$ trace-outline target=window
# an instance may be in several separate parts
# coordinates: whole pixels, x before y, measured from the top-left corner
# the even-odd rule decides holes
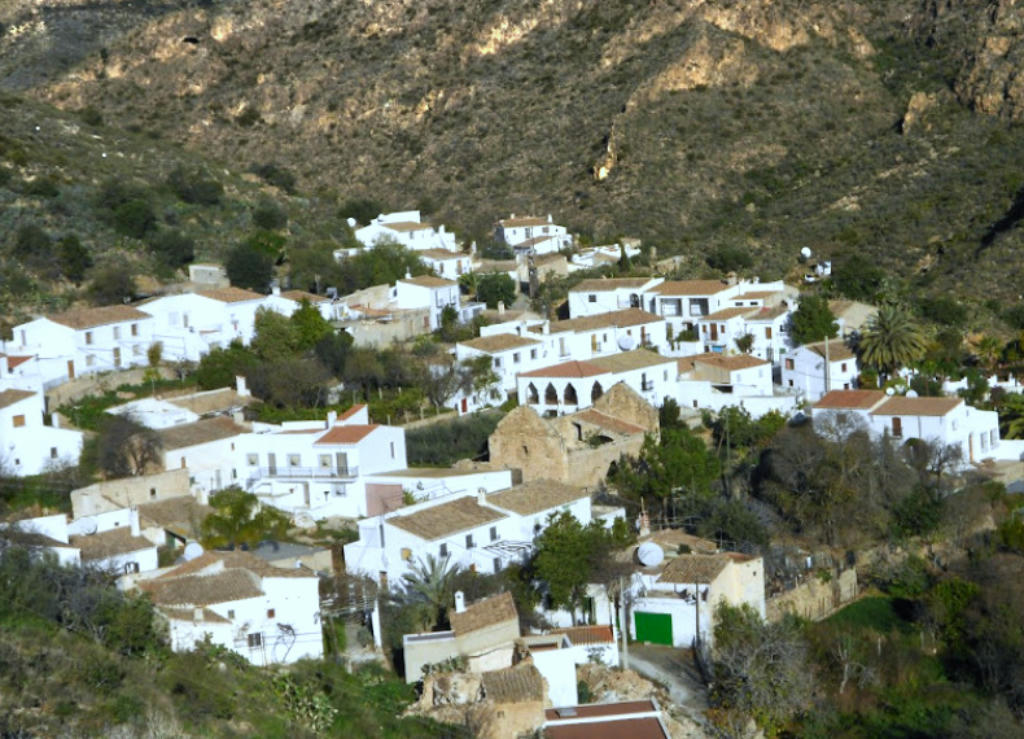
[[[493,568],[495,573],[499,573],[501,570],[501,562],[500,558],[496,557],[493,560]]]
[[[466,548],[469,549],[474,548],[475,544],[474,545],[473,534],[466,534],[465,540]]]
[[[793,387],[794,385],[794,383],[792,379],[789,379],[788,381],[788,385],[789,387]]]
[[[182,456],[180,459],[180,467],[184,469],[185,468],[187,467],[186,457]]]
[[[766,327],[765,330],[765,338],[767,339],[771,339],[772,337],[772,328],[770,327]]]
[[[233,620],[235,617],[235,612],[233,609],[229,609],[227,614],[229,619]]]
[[[994,448],[997,446],[998,440],[998,430],[992,430],[989,432],[990,440],[990,446]]]
[[[596,294],[589,294],[588,297],[588,302],[591,303],[596,303],[597,298]]]
[[[250,466],[254,466],[258,465],[258,455],[250,453],[246,455],[246,464]]]
[[[157,492],[155,486],[154,488],[150,488],[149,493],[150,500],[151,499],[155,499],[157,495]]]
[[[132,346],[132,354],[137,357],[142,355],[142,347],[137,344]]]
[[[138,324],[136,323],[132,323],[130,328],[131,334],[131,336],[136,337],[138,336]]]
[[[841,365],[841,370],[842,372],[846,372],[847,370],[847,363],[843,362]]]
[[[319,464],[320,468],[330,468],[332,460],[330,455],[322,455],[324,454],[318,456]]]
[[[124,568],[125,574],[132,574],[140,572],[140,566],[138,562],[131,562],[125,563]]]
[[[85,333],[85,342],[88,346],[89,345],[93,344],[93,333],[90,331]]]
[[[115,341],[120,340],[121,336],[120,327],[118,326],[114,326],[113,329],[113,337]]]
[[[530,358],[535,360],[535,358],[536,360],[538,355],[536,349],[532,349],[530,352]]]
[[[275,618],[276,613],[275,609],[272,608],[267,610],[267,619],[271,619]]]
[[[892,435],[896,438],[902,438],[902,421],[900,417],[892,417]]]
[[[411,548],[403,547],[401,550],[401,559],[404,561],[410,561],[412,556]]]
[[[390,455],[393,460],[395,457],[395,446],[394,442],[390,442]]]
[[[498,540],[498,534],[497,527],[492,526],[489,531],[490,535],[490,539],[492,542]]]
[[[52,459],[56,459],[58,455],[58,451],[57,447],[51,447],[50,450],[50,458]]]
[[[539,521],[535,521],[533,528],[534,534],[539,534],[542,529],[542,525]]]
[[[794,360],[790,358],[784,359],[784,365],[785,369],[790,370],[794,370]]]
[[[442,543],[439,548],[439,554],[441,558],[447,557],[449,553],[448,548],[446,543]]]
[[[235,444],[233,441],[230,445],[230,447],[231,451],[235,451]]]
[[[517,352],[512,354],[513,363],[517,364],[520,363],[520,353]]]
[[[299,466],[300,462],[300,454],[289,454],[287,457],[289,467],[290,466]]]
[[[26,424],[26,418],[24,414],[14,415],[13,420],[13,427],[17,428],[20,427],[24,427]]]
[[[94,355],[89,354],[91,355],[87,355],[86,360],[86,366],[90,367],[94,366],[95,363],[95,359]]]
[[[502,365],[500,357],[495,357],[494,360],[494,367],[497,368],[501,368]]]
[[[257,648],[262,646],[262,633],[253,633],[247,635],[247,639],[249,648]]]

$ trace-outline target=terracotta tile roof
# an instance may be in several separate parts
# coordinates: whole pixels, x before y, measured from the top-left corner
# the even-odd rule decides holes
[[[367,407],[366,404],[361,403],[357,403],[341,413],[338,414],[337,419],[339,421],[348,419]]]
[[[388,524],[395,526],[426,540],[432,540],[484,525],[488,523],[506,518],[506,514],[490,508],[479,505],[476,496],[468,496],[410,513],[385,519]]]
[[[202,608],[202,617],[198,622],[195,618],[195,609],[191,608],[179,608],[165,607],[161,609],[161,613],[169,619],[180,621],[187,621],[193,623],[212,623],[231,624],[230,620],[222,616],[207,608]]]
[[[683,554],[669,560],[664,566],[658,578],[659,582],[678,584],[709,583],[715,579],[728,565],[733,559],[723,554],[706,555],[702,554]]]
[[[156,547],[153,543],[142,537],[132,536],[130,527],[120,527],[108,531],[84,536],[70,536],[69,541],[72,546],[78,547],[81,551],[81,560],[86,561],[100,560],[114,555],[138,551]]]
[[[527,482],[521,485],[488,495],[487,500],[489,504],[523,515],[529,515],[570,503],[589,496],[582,489],[570,486],[557,481],[540,479]]]
[[[624,328],[640,325],[662,322],[663,318],[655,314],[635,308],[621,310],[564,320],[551,323],[549,328],[551,333],[557,333],[567,331],[587,331],[613,327]],[[529,331],[542,334],[543,326],[532,326]]]
[[[481,260],[476,269],[477,272],[509,272],[518,270],[518,266],[515,260]]]
[[[600,292],[613,291],[617,289],[626,289],[643,287],[653,279],[649,278],[611,278],[587,279],[582,281],[569,290],[571,292]]]
[[[409,232],[421,230],[428,230],[432,228],[432,224],[426,222],[404,221],[397,221],[393,222],[387,222],[378,224],[381,226],[397,232]]]
[[[585,704],[573,706],[577,718],[596,718],[608,716],[614,716],[653,712],[658,710],[657,706],[650,700],[640,700],[638,701],[625,701],[612,703],[594,704]],[[545,709],[545,716],[546,720],[557,720],[564,717],[559,716],[557,707]]]
[[[548,633],[557,634],[562,634],[568,637],[573,645],[591,645],[613,643],[614,637],[612,627],[607,625],[593,625],[591,626],[580,626],[555,629]]]
[[[630,717],[622,718],[612,714],[608,719],[574,723],[557,723],[543,726],[543,736],[547,739],[621,739],[625,737],[632,739],[669,739],[669,735],[657,717]]]
[[[183,563],[160,575],[155,581],[171,580],[186,576],[209,577],[220,572],[234,571],[247,572],[254,577],[317,578],[313,574],[297,569],[276,568],[250,552],[236,550],[232,551],[208,551],[190,561]],[[204,570],[209,570],[207,574],[203,574]]]
[[[682,362],[686,360],[694,364],[701,363],[732,371],[772,364],[767,361],[751,355],[742,354],[728,355],[717,353],[706,353],[678,359],[682,368]]]
[[[762,300],[774,296],[782,294],[782,291],[766,290],[764,291],[753,291],[740,294],[730,299],[734,300]]]
[[[746,317],[746,321],[757,322],[768,320],[772,320],[788,313],[790,307],[785,302],[774,306],[761,308],[755,313]]]
[[[520,347],[533,346],[541,342],[538,340],[513,334],[506,334],[495,334],[484,337],[480,337],[458,343],[464,346],[484,352],[496,352]]]
[[[328,302],[328,298],[305,291],[301,290],[288,290],[280,293],[280,297],[299,302],[306,300],[312,304]]]
[[[421,276],[403,278],[398,281],[416,285],[423,287],[434,288],[458,286],[457,282],[429,275],[419,275]]]
[[[156,432],[164,451],[168,451],[220,440],[247,433],[247,429],[235,423],[232,419],[225,417],[215,417],[161,430]]]
[[[6,408],[37,394],[35,392],[15,389],[8,389],[0,392],[0,408]]]
[[[686,281],[665,281],[651,290],[664,296],[709,296],[728,289],[732,287],[722,280],[688,280]]]
[[[893,396],[871,411],[872,415],[899,416],[944,416],[963,403],[963,399],[958,397],[917,397]]]
[[[456,259],[462,258],[466,256],[460,252],[455,252],[442,249],[427,249],[425,250],[419,250],[415,253],[421,257],[426,257],[434,260],[441,261]]]
[[[233,388],[220,388],[220,389],[181,396],[164,398],[168,403],[193,412],[201,416],[213,413],[225,412],[257,402],[253,396],[241,396]]]
[[[743,315],[758,311],[759,309],[752,307],[733,307],[720,310],[702,317],[698,321],[715,321],[726,320]]]
[[[591,362],[583,362],[574,360],[531,371],[519,373],[519,377],[531,378],[535,377],[542,378],[555,378],[574,377],[578,378],[594,376],[604,374],[609,371]]]
[[[315,445],[338,444],[354,444],[360,441],[381,426],[378,424],[349,424],[345,425],[338,425],[333,427],[314,442]]]
[[[507,219],[498,220],[499,225],[506,228],[551,225],[545,217],[522,216],[517,217],[511,217]]]
[[[528,702],[541,702],[545,699],[544,681],[541,674],[534,664],[528,663],[522,663],[516,666],[482,673],[481,678],[481,685],[483,689],[484,697],[497,704],[508,704]]]
[[[22,364],[34,358],[33,356],[19,356],[7,355],[8,370],[11,371]]]
[[[876,390],[834,390],[829,392],[812,407],[818,409],[853,409],[868,410],[887,398],[884,392]]]
[[[138,505],[140,520],[144,525],[150,525],[162,528],[189,539],[197,539],[200,533],[199,528],[202,522],[214,509],[210,506],[199,503],[196,499],[189,495],[185,495]]]
[[[829,342],[829,361],[846,360],[855,358],[856,354],[841,340],[836,339]],[[825,357],[825,346],[824,342],[817,342],[803,345],[806,349],[811,351],[823,358]]]
[[[589,363],[608,372],[617,373],[665,364],[674,364],[675,360],[645,349],[638,349],[614,354],[589,360]]]
[[[196,294],[217,301],[228,303],[241,302],[253,300],[262,300],[265,296],[259,293],[235,287],[223,287],[219,288],[212,288],[196,291]]]
[[[144,592],[149,594],[154,604],[161,606],[204,606],[212,604],[258,597],[263,595],[257,576],[245,569],[232,568],[211,575],[188,575],[178,576],[168,579],[166,575],[150,580],[141,581],[137,586]]]
[[[589,408],[572,415],[573,418],[595,425],[607,430],[622,434],[645,434],[647,430],[640,426],[603,413],[592,408]]]
[[[452,629],[458,637],[495,625],[508,621],[514,621],[518,626],[518,614],[511,593],[506,592],[478,601],[466,607],[464,611],[460,613],[453,610],[449,612],[449,619]]]
[[[76,330],[80,330],[104,325],[131,321],[152,320],[152,316],[129,306],[123,305],[113,305],[90,308],[79,308],[70,310],[54,315],[48,316],[49,320]]]

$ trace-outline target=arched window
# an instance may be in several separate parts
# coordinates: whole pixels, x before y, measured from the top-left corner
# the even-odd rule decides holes
[[[558,397],[557,392],[553,384],[549,383],[546,388],[545,393],[545,403],[549,405],[558,405]]]
[[[539,404],[539,396],[538,391],[535,385],[531,382],[528,386],[527,391],[527,404]]]
[[[595,381],[592,388],[591,397],[591,402],[596,402],[603,394],[603,389],[600,383]]]
[[[578,399],[577,394],[573,385],[570,382],[566,387],[563,395],[565,405],[578,405]]]

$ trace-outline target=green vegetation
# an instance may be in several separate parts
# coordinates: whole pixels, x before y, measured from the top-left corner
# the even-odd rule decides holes
[[[483,411],[447,421],[443,421],[407,431],[406,440],[408,461],[410,465],[441,466],[448,466],[461,459],[482,459],[486,453],[488,436],[493,432],[501,418],[501,412]]]

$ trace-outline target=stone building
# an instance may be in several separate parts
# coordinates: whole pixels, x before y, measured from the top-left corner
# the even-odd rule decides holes
[[[523,481],[549,479],[580,487],[594,487],[604,480],[611,464],[618,461],[623,454],[638,455],[646,434],[657,434],[659,430],[658,411],[625,384],[620,383],[612,387],[589,408],[579,412],[554,418],[543,418],[529,406],[517,407],[503,419],[489,438],[489,450],[492,463],[521,471]]]

